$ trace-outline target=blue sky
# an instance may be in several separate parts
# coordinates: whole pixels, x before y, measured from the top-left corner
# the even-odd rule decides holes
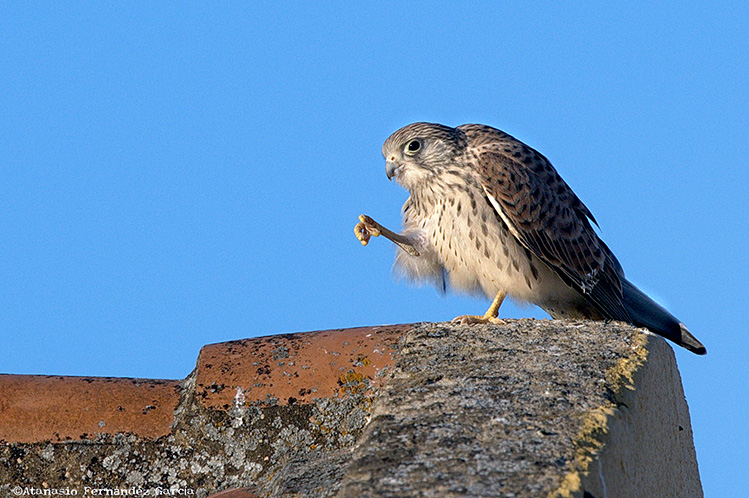
[[[449,295],[396,282],[390,276],[393,249],[381,239],[362,249],[352,231],[361,212],[396,230],[406,192],[386,179],[380,147],[389,134],[409,122],[486,123],[504,130],[545,154],[599,220],[602,236],[621,261],[629,278],[678,315],[709,349],[706,358],[676,351],[692,419],[705,496],[736,496],[749,488],[749,428],[746,423],[749,337],[746,333],[749,167],[749,9],[740,3],[634,2],[614,7],[594,3],[474,3],[342,2],[234,4],[17,2],[0,6],[0,122],[0,372],[11,373],[183,378],[190,372],[203,344],[268,334],[391,323],[445,320],[464,313],[482,313],[489,301]],[[504,304],[504,317],[545,316],[540,310]]]

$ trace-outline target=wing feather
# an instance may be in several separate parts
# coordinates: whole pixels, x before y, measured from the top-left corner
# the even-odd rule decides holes
[[[519,241],[549,266],[567,283],[583,294],[607,318],[625,321],[631,320],[623,304],[621,279],[623,275],[619,263],[605,244],[600,240],[591,224],[595,220],[589,211],[559,175],[545,157],[516,140],[512,145],[513,155],[501,143],[496,147],[488,147],[483,143],[476,155],[476,165],[482,186],[491,203]]]

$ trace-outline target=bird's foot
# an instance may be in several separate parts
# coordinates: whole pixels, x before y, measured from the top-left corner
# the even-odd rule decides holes
[[[359,222],[355,226],[354,231],[356,236],[362,245],[366,246],[372,236],[377,237],[381,235],[390,240],[412,256],[420,256],[419,252],[414,246],[412,240],[402,235],[393,232],[379,224],[370,217],[366,215],[359,215]]]
[[[504,320],[498,318],[498,315],[501,305],[507,294],[504,290],[499,290],[496,295],[490,306],[484,315],[479,316],[477,315],[465,315],[459,316],[452,320],[453,323],[461,324],[465,325],[470,324],[482,323],[485,324],[490,323],[500,325],[505,324]]]
[[[380,224],[375,221],[370,217],[366,215],[360,215],[359,218],[360,222],[355,225],[354,231],[356,236],[363,246],[367,245],[371,236],[379,237],[382,232],[382,228]]]
[[[488,323],[500,325],[504,325],[505,321],[501,319],[496,316],[482,315],[483,316],[475,315],[463,315],[457,317],[452,320],[452,323],[463,325],[476,324],[488,324]]]

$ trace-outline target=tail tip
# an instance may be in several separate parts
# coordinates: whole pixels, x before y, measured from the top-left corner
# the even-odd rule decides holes
[[[705,355],[707,351],[704,345],[692,335],[683,323],[679,323],[681,335],[680,345],[691,351],[696,354],[701,355]]]

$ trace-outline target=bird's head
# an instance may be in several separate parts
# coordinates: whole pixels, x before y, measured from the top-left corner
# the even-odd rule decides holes
[[[422,188],[437,176],[446,171],[465,147],[465,137],[463,131],[438,124],[428,123],[413,123],[402,128],[391,135],[385,142],[382,149],[382,153],[386,160],[386,173],[389,179],[395,179],[398,183],[409,190]]]

